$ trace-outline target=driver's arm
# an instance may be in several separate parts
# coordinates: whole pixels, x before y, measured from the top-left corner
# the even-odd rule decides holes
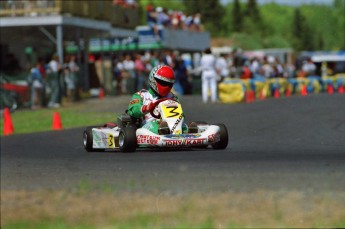
[[[129,103],[128,110],[128,114],[133,117],[138,118],[142,118],[144,115],[141,110],[141,108],[143,104],[143,100],[139,94],[137,93],[135,93],[132,97]]]

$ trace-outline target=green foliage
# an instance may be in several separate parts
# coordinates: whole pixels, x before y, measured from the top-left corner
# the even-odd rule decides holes
[[[185,9],[187,14],[191,14],[200,13],[202,22],[207,29],[211,34],[212,35],[222,34],[222,32],[224,28],[224,26],[221,19],[224,15],[225,11],[224,7],[220,4],[219,0],[209,0],[205,1],[193,0],[184,0],[183,2],[185,6]]]
[[[233,17],[232,22],[233,31],[236,32],[240,32],[241,30],[242,24],[243,18],[242,20],[243,14],[242,16],[241,8],[239,0],[235,0],[233,5],[232,13]]]
[[[297,50],[336,50],[345,49],[345,1],[341,0],[334,0],[333,5],[318,5],[316,4],[302,5],[298,8],[292,6],[280,5],[273,2],[261,5],[257,5],[257,1],[253,0],[239,1],[241,0],[236,0],[224,7],[226,12],[223,19],[224,27],[223,34],[218,33],[214,36],[220,36],[224,34],[227,37],[234,38],[235,46],[239,46],[243,48],[248,47],[271,48],[282,48],[291,47]],[[259,39],[257,42],[252,39]]]
[[[231,37],[231,39],[233,39],[236,46],[240,47],[243,49],[247,50],[258,49],[262,48],[262,46],[261,41],[259,36],[247,34],[245,33],[233,33]]]
[[[243,48],[247,47],[270,48],[282,48],[291,47],[297,50],[336,50],[345,49],[345,0],[333,0],[333,5],[320,5],[314,4],[302,5],[298,8],[291,6],[277,4],[273,2],[259,5],[257,0],[233,0],[227,6],[222,6],[219,0],[209,0],[205,1],[195,0],[140,0],[141,10],[141,23],[146,24],[145,8],[147,4],[151,4],[156,7],[161,6],[169,9],[185,11],[188,14],[201,13],[202,17],[201,19],[207,31],[211,33],[212,37],[223,37],[234,38],[235,45]],[[238,37],[245,38],[246,40],[239,39]]]
[[[247,16],[253,20],[253,21],[258,22],[261,20],[260,12],[257,5],[256,0],[248,0],[247,5],[246,12],[246,16]]]
[[[262,41],[262,44],[263,48],[289,48],[291,47],[289,41],[283,36],[278,34],[274,34],[270,36],[266,36]]]

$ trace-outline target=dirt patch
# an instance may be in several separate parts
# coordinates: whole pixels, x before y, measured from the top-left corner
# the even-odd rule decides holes
[[[80,224],[98,227],[104,227],[118,225],[134,225],[141,226],[145,225],[152,228],[188,226],[189,227],[205,225],[209,228],[252,227],[296,227],[300,228],[321,227],[336,227],[345,226],[345,192],[336,192],[321,194],[298,192],[284,192],[260,191],[249,193],[197,193],[185,195],[172,195],[168,193],[115,193],[71,191],[62,190],[58,191],[17,191],[1,190],[1,223],[2,227],[14,222],[28,222],[34,224],[44,221],[53,222],[59,220],[70,226],[75,226]]]

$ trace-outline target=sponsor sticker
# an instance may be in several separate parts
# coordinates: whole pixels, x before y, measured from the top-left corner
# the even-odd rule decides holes
[[[203,145],[207,143],[207,139],[203,139],[205,138],[201,139],[184,139],[168,140],[164,140],[166,144],[166,146],[186,146],[199,145]]]
[[[131,100],[129,104],[132,105],[138,103],[140,103],[140,99],[134,99],[132,100]]]
[[[175,130],[178,124],[179,124],[183,117],[182,114],[181,114],[174,124],[171,130],[172,133],[178,134],[180,133],[176,133]]]
[[[161,139],[160,138],[159,136],[143,135],[138,135],[137,138],[137,143],[140,144],[150,144],[155,145],[159,143],[157,142]]]
[[[173,134],[169,135],[165,135],[166,138],[177,139],[189,139],[198,138],[202,135],[200,134],[188,134],[178,135]]]
[[[212,134],[208,136],[208,141],[211,142],[216,142],[220,140],[220,135],[218,134]]]

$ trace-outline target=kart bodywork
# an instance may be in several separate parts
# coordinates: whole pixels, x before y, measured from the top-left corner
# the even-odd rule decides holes
[[[108,123],[102,126],[88,126],[84,132],[84,147],[88,152],[110,150],[119,150],[123,152],[132,152],[139,148],[153,148],[157,147],[170,148],[183,148],[181,147],[195,148],[206,147],[210,145],[215,149],[225,149],[228,144],[228,134],[226,126],[223,124],[210,125],[205,122],[193,122],[193,125],[188,128],[188,132],[183,133],[182,128],[184,121],[183,111],[181,105],[177,101],[170,99],[163,99],[155,101],[155,108],[150,112],[152,116],[159,119],[163,122],[166,122],[168,130],[166,134],[157,134],[152,132],[148,129],[141,127],[141,120],[133,118],[126,113],[118,117],[117,124],[113,123]]]

